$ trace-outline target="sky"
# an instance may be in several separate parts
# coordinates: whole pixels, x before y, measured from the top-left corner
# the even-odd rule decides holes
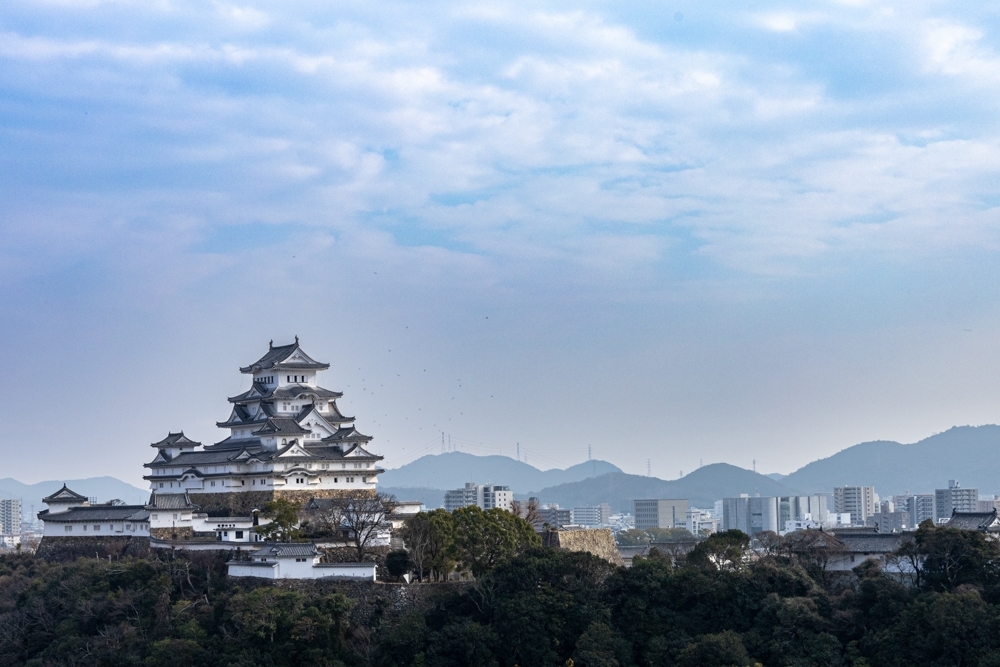
[[[593,457],[668,479],[715,461],[783,474],[858,442],[883,438],[910,443],[955,425],[997,423],[1000,411],[1000,5],[930,1],[757,2],[473,2],[244,2],[169,0],[5,0],[0,6],[0,471],[23,482],[110,474],[138,485],[153,442],[178,429],[207,444],[225,436],[214,424],[228,417],[227,399],[248,387],[237,369],[297,335],[307,353],[332,365],[322,378],[391,469],[444,446],[479,454],[517,452],[538,468],[565,467]]]

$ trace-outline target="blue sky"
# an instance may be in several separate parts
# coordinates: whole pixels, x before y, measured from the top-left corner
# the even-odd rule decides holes
[[[517,443],[539,467],[568,465],[593,455],[668,479],[715,460],[781,473],[865,439],[913,441],[956,424],[996,423],[1000,409],[1000,262],[1000,9],[992,3],[922,2],[336,3],[11,0],[0,7],[0,330],[3,341],[0,434],[7,473],[24,481],[109,473],[137,483],[150,443],[173,429],[210,442],[241,379],[236,368],[297,333],[310,353],[333,364],[324,383],[347,394],[342,402],[393,467],[439,447],[441,430],[467,451],[512,453]]]

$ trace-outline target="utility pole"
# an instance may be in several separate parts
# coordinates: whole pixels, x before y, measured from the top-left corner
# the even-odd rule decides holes
[[[753,471],[756,472],[756,462],[754,458],[753,461]]]
[[[520,461],[521,459],[520,450],[520,446],[518,441],[517,446],[517,460]]]
[[[441,452],[442,454],[446,452],[445,441],[445,434],[442,430],[441,435]]]
[[[651,460],[647,458],[647,477],[651,477]]]

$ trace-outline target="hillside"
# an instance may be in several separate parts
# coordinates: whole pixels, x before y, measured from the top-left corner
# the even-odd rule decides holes
[[[149,498],[149,491],[138,488],[110,476],[70,480],[65,480],[65,484],[74,491],[89,497],[96,497],[100,503],[114,499],[118,499],[128,504],[145,504]],[[45,509],[41,499],[60,489],[64,482],[52,480],[31,484],[26,484],[11,478],[0,479],[0,498],[8,498],[21,499],[24,514],[29,513],[33,505],[36,513]]]
[[[738,496],[742,493],[753,495],[757,493],[763,496],[795,494],[795,490],[783,481],[779,482],[757,473],[724,463],[719,463],[702,467],[680,479],[670,481],[618,472],[606,474],[599,477],[545,488],[518,497],[537,496],[543,504],[556,503],[563,507],[571,507],[609,503],[615,512],[631,512],[633,499],[650,498],[687,498],[694,507],[711,508],[717,499]]]
[[[882,497],[906,491],[928,493],[937,488],[945,488],[949,479],[956,479],[963,487],[978,487],[981,493],[1000,493],[1000,425],[955,427],[912,444],[903,444],[891,441],[873,441],[852,446],[830,457],[813,462],[783,478],[780,483],[808,492],[831,492],[834,486],[851,485],[872,485]]]
[[[605,461],[590,461],[572,466],[564,470],[558,469],[542,470],[512,458],[498,455],[478,456],[462,452],[450,452],[445,454],[427,455],[401,467],[387,471],[379,476],[379,485],[394,488],[424,488],[444,490],[458,488],[471,481],[481,484],[491,483],[509,486],[516,493],[524,493],[530,490],[572,482],[609,473],[621,473],[620,469]]]

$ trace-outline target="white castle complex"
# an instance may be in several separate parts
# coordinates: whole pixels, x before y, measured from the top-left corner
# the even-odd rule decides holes
[[[359,432],[353,424],[355,418],[342,415],[335,402],[343,395],[317,385],[317,374],[330,366],[316,361],[302,350],[297,339],[293,344],[270,348],[261,359],[239,370],[253,377],[250,390],[228,399],[232,406],[230,417],[216,425],[229,431],[228,437],[212,445],[203,446],[180,433],[172,433],[152,446],[158,453],[146,466],[153,496],[150,505],[197,506],[210,516],[244,515],[279,497],[304,503],[313,498],[328,498],[367,491],[374,494],[382,458],[365,449],[372,438]],[[151,519],[152,535],[177,527],[160,519]]]
[[[260,542],[254,527],[267,502],[281,498],[314,506],[317,500],[375,494],[382,457],[365,449],[373,439],[355,429],[353,417],[344,416],[336,404],[342,393],[320,387],[316,376],[330,365],[312,359],[300,346],[297,336],[291,345],[271,346],[263,357],[239,370],[252,378],[249,390],[229,399],[231,414],[216,426],[227,430],[227,437],[217,443],[203,446],[178,431],[151,445],[157,453],[145,466],[151,494],[148,505],[134,506],[118,504],[96,505],[65,487],[43,501],[50,507],[38,515],[45,523],[45,537],[135,536],[149,539],[152,547],[218,549],[222,543]],[[407,503],[406,512],[416,512],[420,504]]]

